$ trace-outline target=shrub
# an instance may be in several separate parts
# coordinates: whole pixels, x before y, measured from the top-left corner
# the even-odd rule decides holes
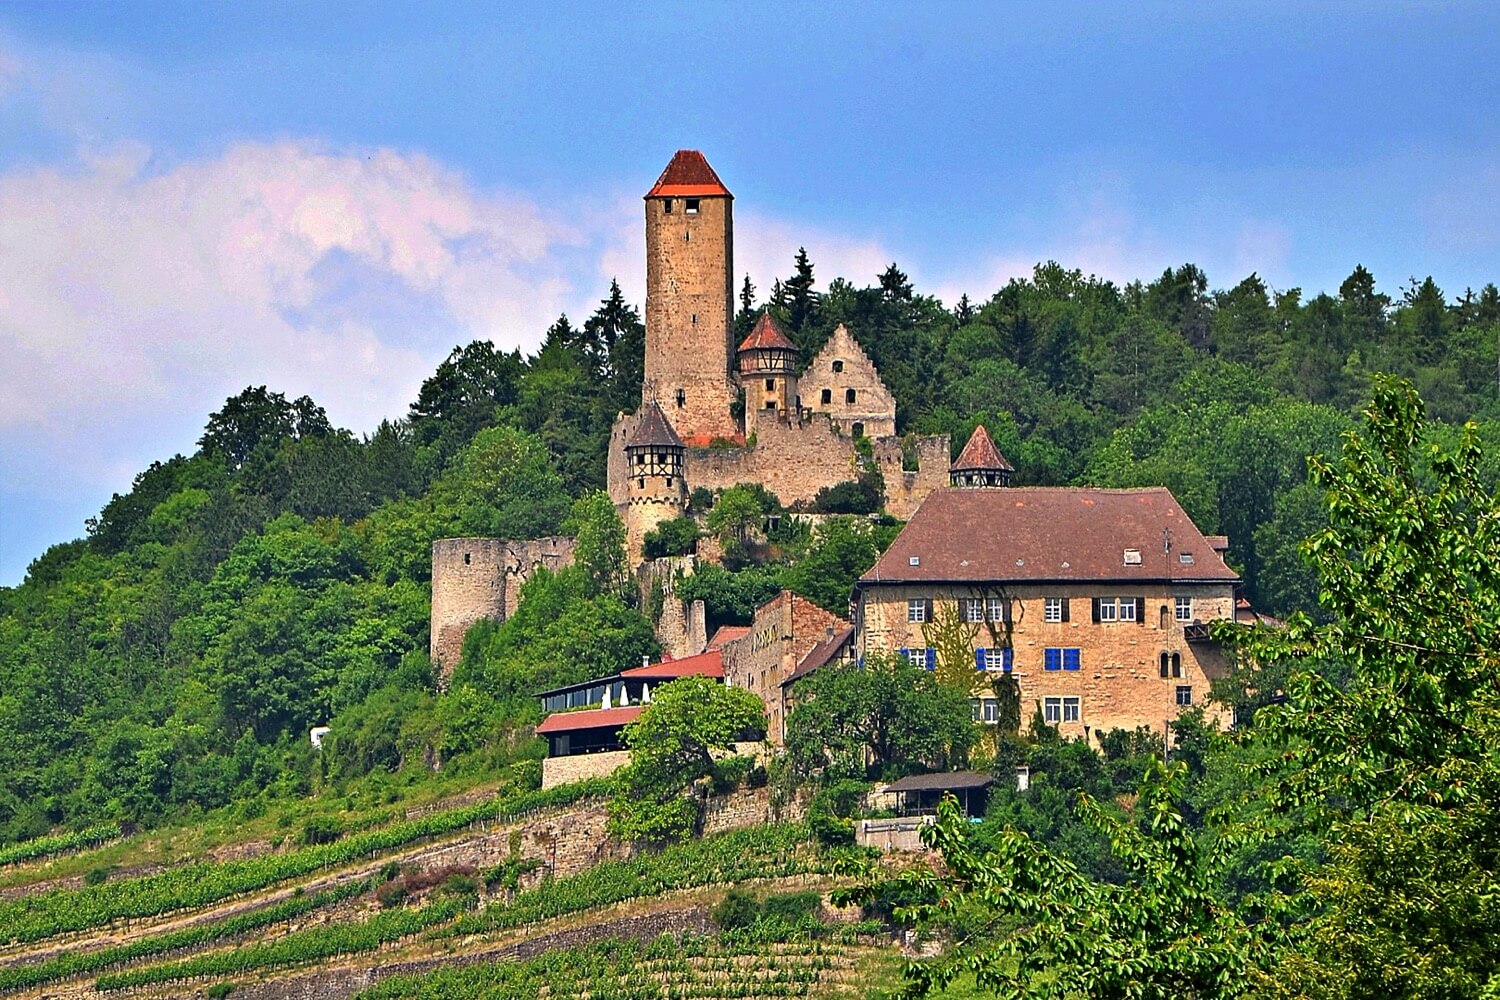
[[[375,892],[376,900],[382,908],[389,908],[397,906],[404,902],[408,892],[405,882],[400,878],[395,878],[378,886]]]
[[[298,841],[305,846],[319,845],[332,843],[344,835],[345,831],[343,824],[336,817],[326,816],[317,816],[310,819],[304,824]]]
[[[111,868],[107,866],[101,866],[89,870],[84,877],[84,884],[92,886],[99,885],[107,881],[112,872]]]
[[[681,517],[661,522],[643,537],[643,551],[646,558],[658,558],[687,555],[695,551],[698,535],[697,523],[690,517]]]
[[[730,889],[723,900],[712,909],[710,916],[714,923],[722,932],[749,928],[761,917],[761,909],[756,899],[748,892],[738,889]]]

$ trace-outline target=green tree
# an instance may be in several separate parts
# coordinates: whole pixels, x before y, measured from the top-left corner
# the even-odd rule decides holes
[[[803,776],[862,777],[893,771],[940,769],[963,765],[976,736],[968,693],[939,684],[932,672],[913,666],[902,657],[868,654],[860,665],[826,666],[798,683],[797,703],[787,722],[787,751],[794,768]]]
[[[712,773],[717,755],[733,751],[736,743],[765,732],[765,713],[760,699],[750,692],[725,685],[707,677],[695,676],[674,680],[653,692],[653,698],[637,719],[626,726],[622,735],[630,749],[630,762],[619,775],[619,787],[609,804],[609,828],[613,834],[627,841],[667,842],[690,835],[698,819],[698,803],[684,793],[693,782]]]
[[[825,521],[814,530],[808,550],[781,578],[787,588],[837,615],[846,615],[856,580],[873,566],[879,555],[894,537],[894,532],[871,526],[868,521],[851,517],[834,517]]]
[[[589,581],[592,595],[605,594],[623,595],[627,579],[625,542],[626,536],[624,525],[606,493],[597,489],[586,494],[575,501],[564,529],[575,536],[574,564],[582,569]]]

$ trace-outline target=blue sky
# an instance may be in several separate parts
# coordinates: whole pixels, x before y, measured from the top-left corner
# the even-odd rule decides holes
[[[1388,292],[1429,273],[1452,295],[1500,278],[1500,17],[1489,4],[882,4],[852,15],[822,4],[545,5],[55,3],[0,3],[0,385],[0,584],[14,584],[46,546],[80,535],[85,519],[149,461],[192,449],[208,412],[248,383],[315,397],[337,422],[363,432],[400,413],[448,348],[478,336],[530,348],[556,313],[585,314],[615,275],[638,302],[643,278],[639,198],[677,147],[702,148],[736,196],[737,265],[765,289],[805,243],[822,282],[838,274],[866,283],[893,258],[929,293],[982,297],[1045,258],[1124,282],[1193,260],[1222,288],[1256,270],[1278,289],[1331,290],[1361,262]]]

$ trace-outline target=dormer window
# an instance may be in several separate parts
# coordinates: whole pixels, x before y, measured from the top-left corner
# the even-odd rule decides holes
[[[685,214],[694,215],[699,213],[700,204],[700,200],[695,198],[685,199]]]

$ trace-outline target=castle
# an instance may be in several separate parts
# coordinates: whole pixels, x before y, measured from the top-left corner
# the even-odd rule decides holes
[[[607,486],[625,524],[632,561],[639,561],[644,535],[662,521],[685,514],[690,490],[701,487],[715,491],[742,483],[761,483],[789,507],[808,507],[820,490],[857,477],[860,458],[855,442],[864,437],[885,484],[887,510],[899,518],[909,517],[928,493],[949,483],[948,436],[895,437],[896,404],[874,365],[848,330],[840,325],[804,370],[796,348],[769,313],[763,314],[748,337],[736,346],[733,336],[733,197],[700,152],[679,150],[644,199],[647,266],[645,371],[639,410],[617,417],[609,446]]]
[[[949,439],[946,435],[897,437],[895,401],[869,357],[842,324],[804,369],[795,346],[769,313],[762,315],[750,335],[736,346],[733,336],[733,198],[700,151],[679,150],[644,198],[647,272],[645,367],[638,411],[617,416],[608,445],[607,490],[626,528],[628,556],[642,585],[669,584],[675,573],[692,572],[692,557],[674,561],[669,571],[643,561],[643,538],[661,522],[685,515],[691,489],[719,490],[743,483],[760,483],[789,507],[807,509],[821,489],[858,478],[862,462],[876,466],[884,479],[886,510],[908,519],[928,493],[949,483]],[[434,544],[431,659],[444,677],[458,660],[466,628],[483,618],[501,620],[514,610],[515,593],[537,565],[555,568],[571,561],[571,548],[563,538],[520,544],[483,539],[447,539]],[[700,653],[706,643],[702,608],[682,605],[669,592],[657,633],[673,656]],[[863,460],[857,441],[869,444]]]

